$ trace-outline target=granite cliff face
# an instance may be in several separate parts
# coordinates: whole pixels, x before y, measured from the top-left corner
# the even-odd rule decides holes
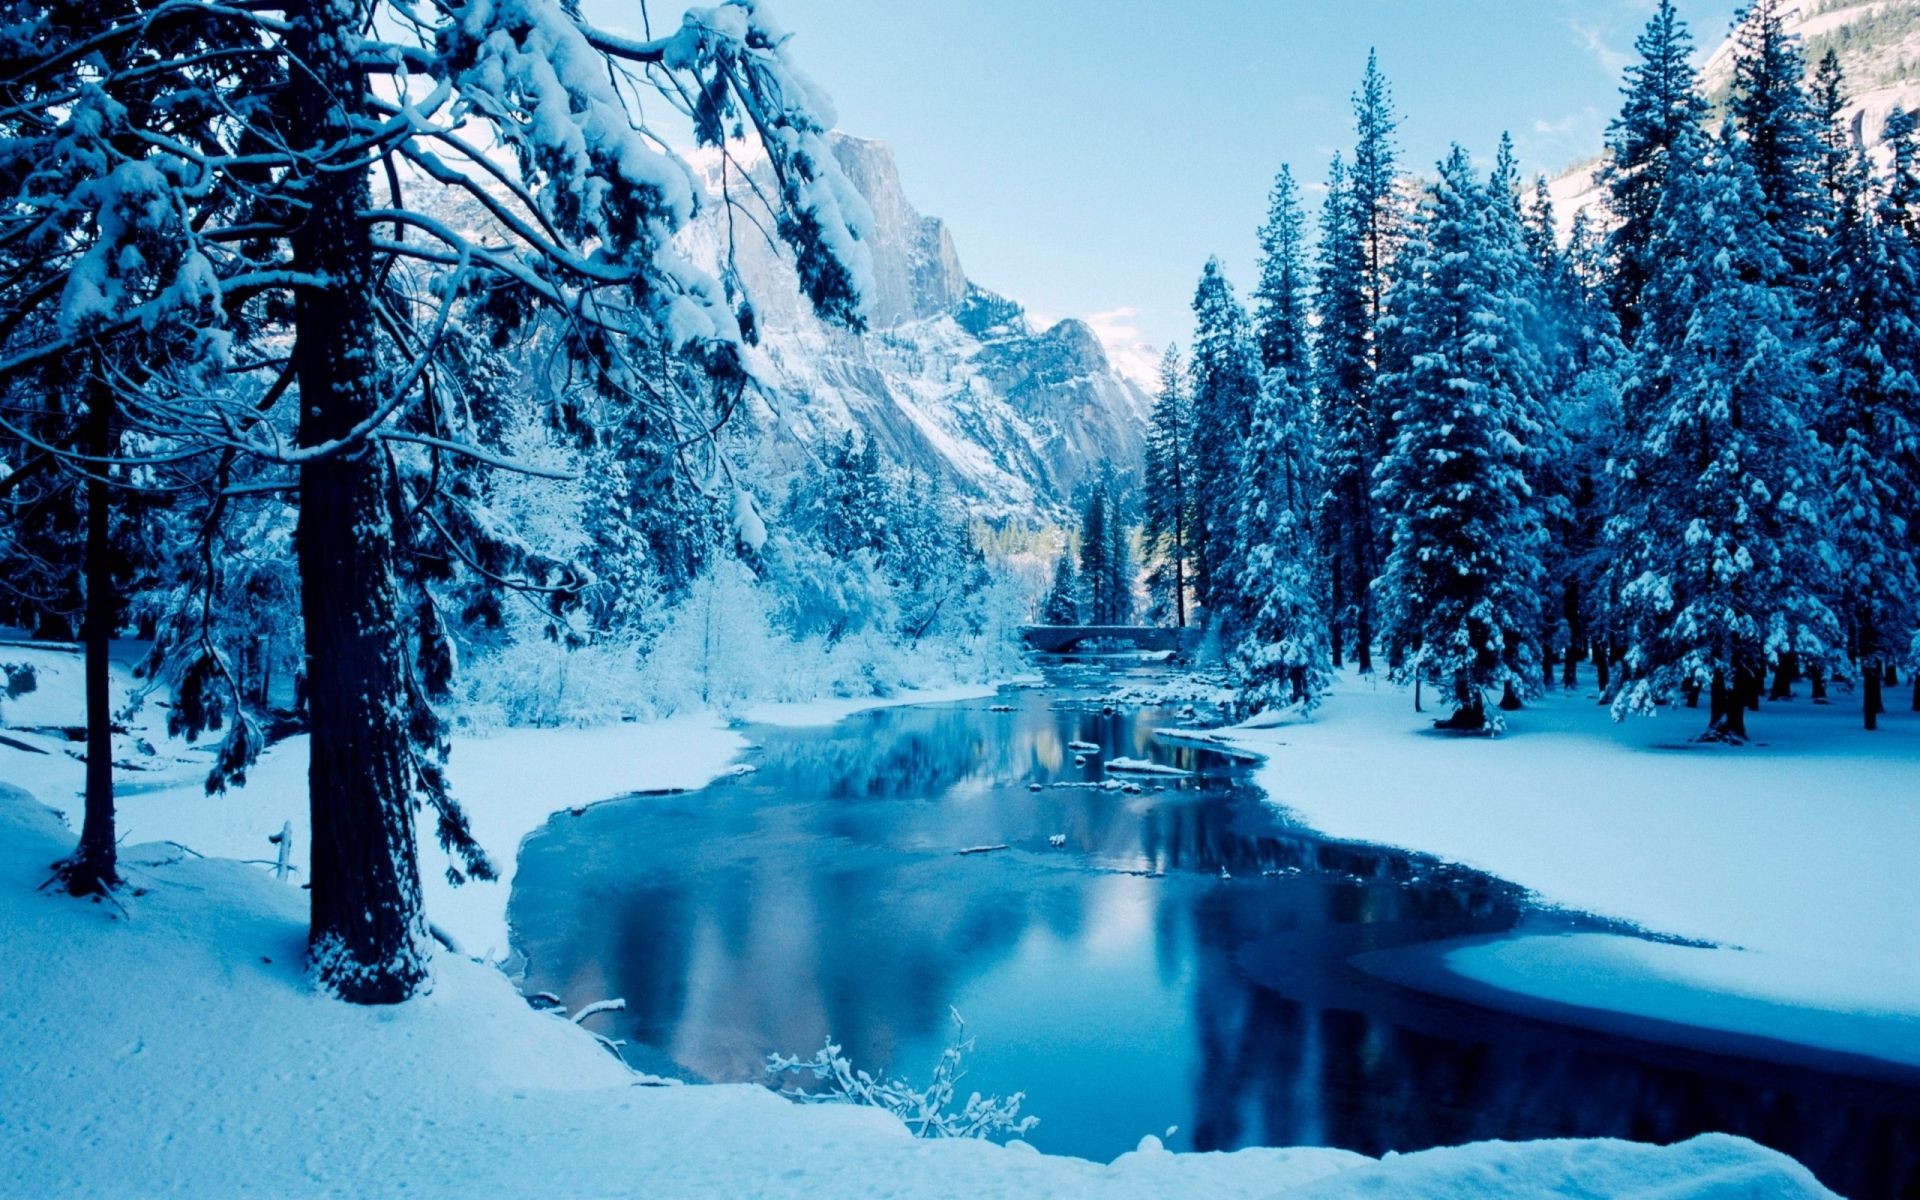
[[[1116,371],[1092,329],[1076,319],[1037,329],[1019,304],[969,281],[944,221],[920,213],[906,197],[891,150],[883,143],[836,134],[834,148],[844,170],[872,208],[873,293],[869,298],[870,331],[858,336],[821,324],[798,296],[791,264],[736,219],[731,242],[734,267],[754,303],[762,343],[749,356],[765,392],[750,420],[759,453],[791,468],[849,428],[874,440],[893,463],[943,481],[982,516],[1046,517],[1063,511],[1077,484],[1107,460],[1128,471],[1140,464],[1150,401],[1138,386]],[[715,204],[687,235],[689,252],[717,264],[729,243],[724,209]]]

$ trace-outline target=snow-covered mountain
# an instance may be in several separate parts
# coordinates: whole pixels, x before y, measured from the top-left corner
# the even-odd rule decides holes
[[[740,214],[734,214],[731,239],[735,268],[754,304],[762,341],[749,358],[767,393],[750,416],[764,453],[792,467],[850,428],[872,438],[892,462],[944,480],[975,510],[990,515],[1037,515],[1059,511],[1077,483],[1105,459],[1129,470],[1140,462],[1150,398],[1115,368],[1089,325],[1071,318],[1040,329],[1018,304],[968,280],[945,222],[920,213],[905,195],[891,149],[880,141],[835,134],[834,149],[846,173],[873,209],[871,330],[862,336],[828,327],[813,316],[799,295],[793,269]],[[687,234],[691,253],[718,264],[729,242],[727,210],[716,203]]]
[[[1857,142],[1872,152],[1881,144],[1886,119],[1897,107],[1920,110],[1920,0],[1800,0],[1783,6],[1788,31],[1802,39],[1804,57],[1811,71],[1830,48],[1837,51],[1851,100],[1843,112]],[[1597,160],[1553,180],[1552,187],[1557,210],[1563,223],[1570,222],[1573,213],[1599,199],[1594,177]],[[1701,87],[1716,106],[1725,99],[1732,85],[1735,40],[1730,31],[1707,57],[1701,68]],[[1696,30],[1704,39],[1712,30]]]

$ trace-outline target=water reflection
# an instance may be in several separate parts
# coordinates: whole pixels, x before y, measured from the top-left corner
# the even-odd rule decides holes
[[[758,1080],[768,1051],[809,1052],[831,1034],[859,1065],[922,1076],[948,1037],[948,1006],[958,1006],[980,1041],[967,1086],[1028,1093],[1041,1148],[1103,1159],[1176,1125],[1175,1145],[1329,1144],[1374,1154],[1486,1138],[1605,1135],[1667,1141],[1718,1128],[1784,1148],[1850,1196],[1901,1195],[1920,1189],[1920,1091],[1910,1079],[1873,1080],[1612,1038],[1403,990],[1354,970],[1353,955],[1425,940],[1567,925],[1500,881],[1397,852],[1328,842],[1287,824],[1225,758],[1153,742],[1151,731],[1170,714],[1118,712],[1049,689],[1008,695],[1012,713],[977,705],[879,711],[822,731],[755,730],[757,773],[695,794],[637,799],[558,818],[525,846],[510,913],[533,988],[556,991],[572,1006],[615,995],[628,1000],[618,1035],[637,1044],[636,1062],[714,1080]],[[1099,763],[1113,757],[1154,758],[1198,774],[1109,790]],[[1007,850],[960,857],[959,849],[1001,845]],[[1077,764],[1073,741],[1100,746]]]

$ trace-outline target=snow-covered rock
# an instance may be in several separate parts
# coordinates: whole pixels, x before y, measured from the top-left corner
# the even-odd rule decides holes
[[[730,259],[754,306],[762,342],[749,359],[764,388],[749,416],[761,455],[775,463],[796,466],[844,431],[858,430],[896,464],[946,482],[973,510],[992,515],[1055,512],[1064,506],[1076,484],[1107,459],[1127,469],[1141,461],[1150,399],[1116,368],[1091,326],[1071,318],[1037,329],[1019,304],[969,281],[945,223],[917,211],[907,198],[891,150],[881,142],[834,134],[834,152],[873,210],[871,329],[859,336],[820,322],[801,300],[791,262],[752,227],[713,204],[685,235],[690,254],[717,267]],[[721,184],[717,163],[704,159],[710,191]]]

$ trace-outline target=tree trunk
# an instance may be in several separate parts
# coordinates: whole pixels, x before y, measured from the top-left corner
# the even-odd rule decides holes
[[[1799,675],[1798,655],[1792,652],[1782,652],[1777,661],[1769,699],[1777,702],[1793,698],[1793,684]]]
[[[1510,712],[1519,710],[1523,707],[1522,702],[1515,689],[1510,678],[1503,685],[1503,693],[1499,705],[1502,711]]]
[[[304,617],[310,726],[311,892],[310,955],[320,986],[353,1003],[395,1003],[411,997],[427,981],[427,944],[415,848],[404,644],[395,588],[390,465],[379,443],[365,441],[345,451],[302,464],[296,541]],[[297,291],[294,363],[299,389],[301,443],[310,446],[340,438],[376,413],[380,400],[374,311],[375,271],[368,226],[358,218],[369,199],[367,172],[338,163],[315,173],[302,194],[310,209],[293,239],[294,269],[330,280],[329,288]],[[288,131],[319,154],[353,136],[351,120],[371,117],[365,76],[353,62],[354,31],[366,23],[363,6],[341,0],[304,0],[292,7],[291,49],[305,68],[287,77],[295,121]]]
[[[1717,740],[1743,743],[1748,737],[1745,722],[1746,704],[1742,676],[1744,672],[1736,672],[1734,685],[1730,687],[1723,673],[1715,672],[1712,678],[1710,693],[1710,725],[1704,740]]]
[[[1357,618],[1355,634],[1355,651],[1357,672],[1364,675],[1372,673],[1372,634],[1369,591],[1363,587],[1361,591],[1357,608]]]
[[[109,489],[102,462],[111,448],[112,393],[97,368],[90,373],[85,435],[89,463],[86,481],[85,596],[83,684],[86,722],[86,752],[84,782],[84,815],[78,849],[61,871],[67,889],[74,895],[100,895],[118,885],[112,758],[112,708],[110,690],[110,649],[117,608],[111,564]]]
[[[1822,704],[1827,702],[1827,688],[1825,670],[1823,665],[1815,665],[1809,669],[1808,676],[1810,687],[1810,696],[1813,703]]]
[[[1330,659],[1332,667],[1337,670],[1344,666],[1344,648],[1342,634],[1342,618],[1341,613],[1344,602],[1344,583],[1339,554],[1330,554],[1330,590],[1329,623]]]
[[[1884,711],[1883,690],[1884,677],[1878,667],[1870,666],[1863,672],[1864,687],[1863,692],[1863,706],[1864,728],[1869,731],[1877,730],[1878,715]]]
[[[1187,625],[1187,616],[1185,598],[1186,589],[1185,572],[1185,552],[1180,534],[1176,530],[1174,567],[1175,565],[1175,593],[1177,622],[1178,628],[1185,629]]]
[[[1577,664],[1585,638],[1580,619],[1580,589],[1577,579],[1568,578],[1563,585],[1562,615],[1568,632],[1562,663],[1562,685],[1565,689],[1572,690],[1578,687]]]
[[[1593,659],[1595,667],[1597,689],[1603,701],[1607,698],[1611,685],[1611,659],[1604,644],[1596,643],[1593,652]]]

